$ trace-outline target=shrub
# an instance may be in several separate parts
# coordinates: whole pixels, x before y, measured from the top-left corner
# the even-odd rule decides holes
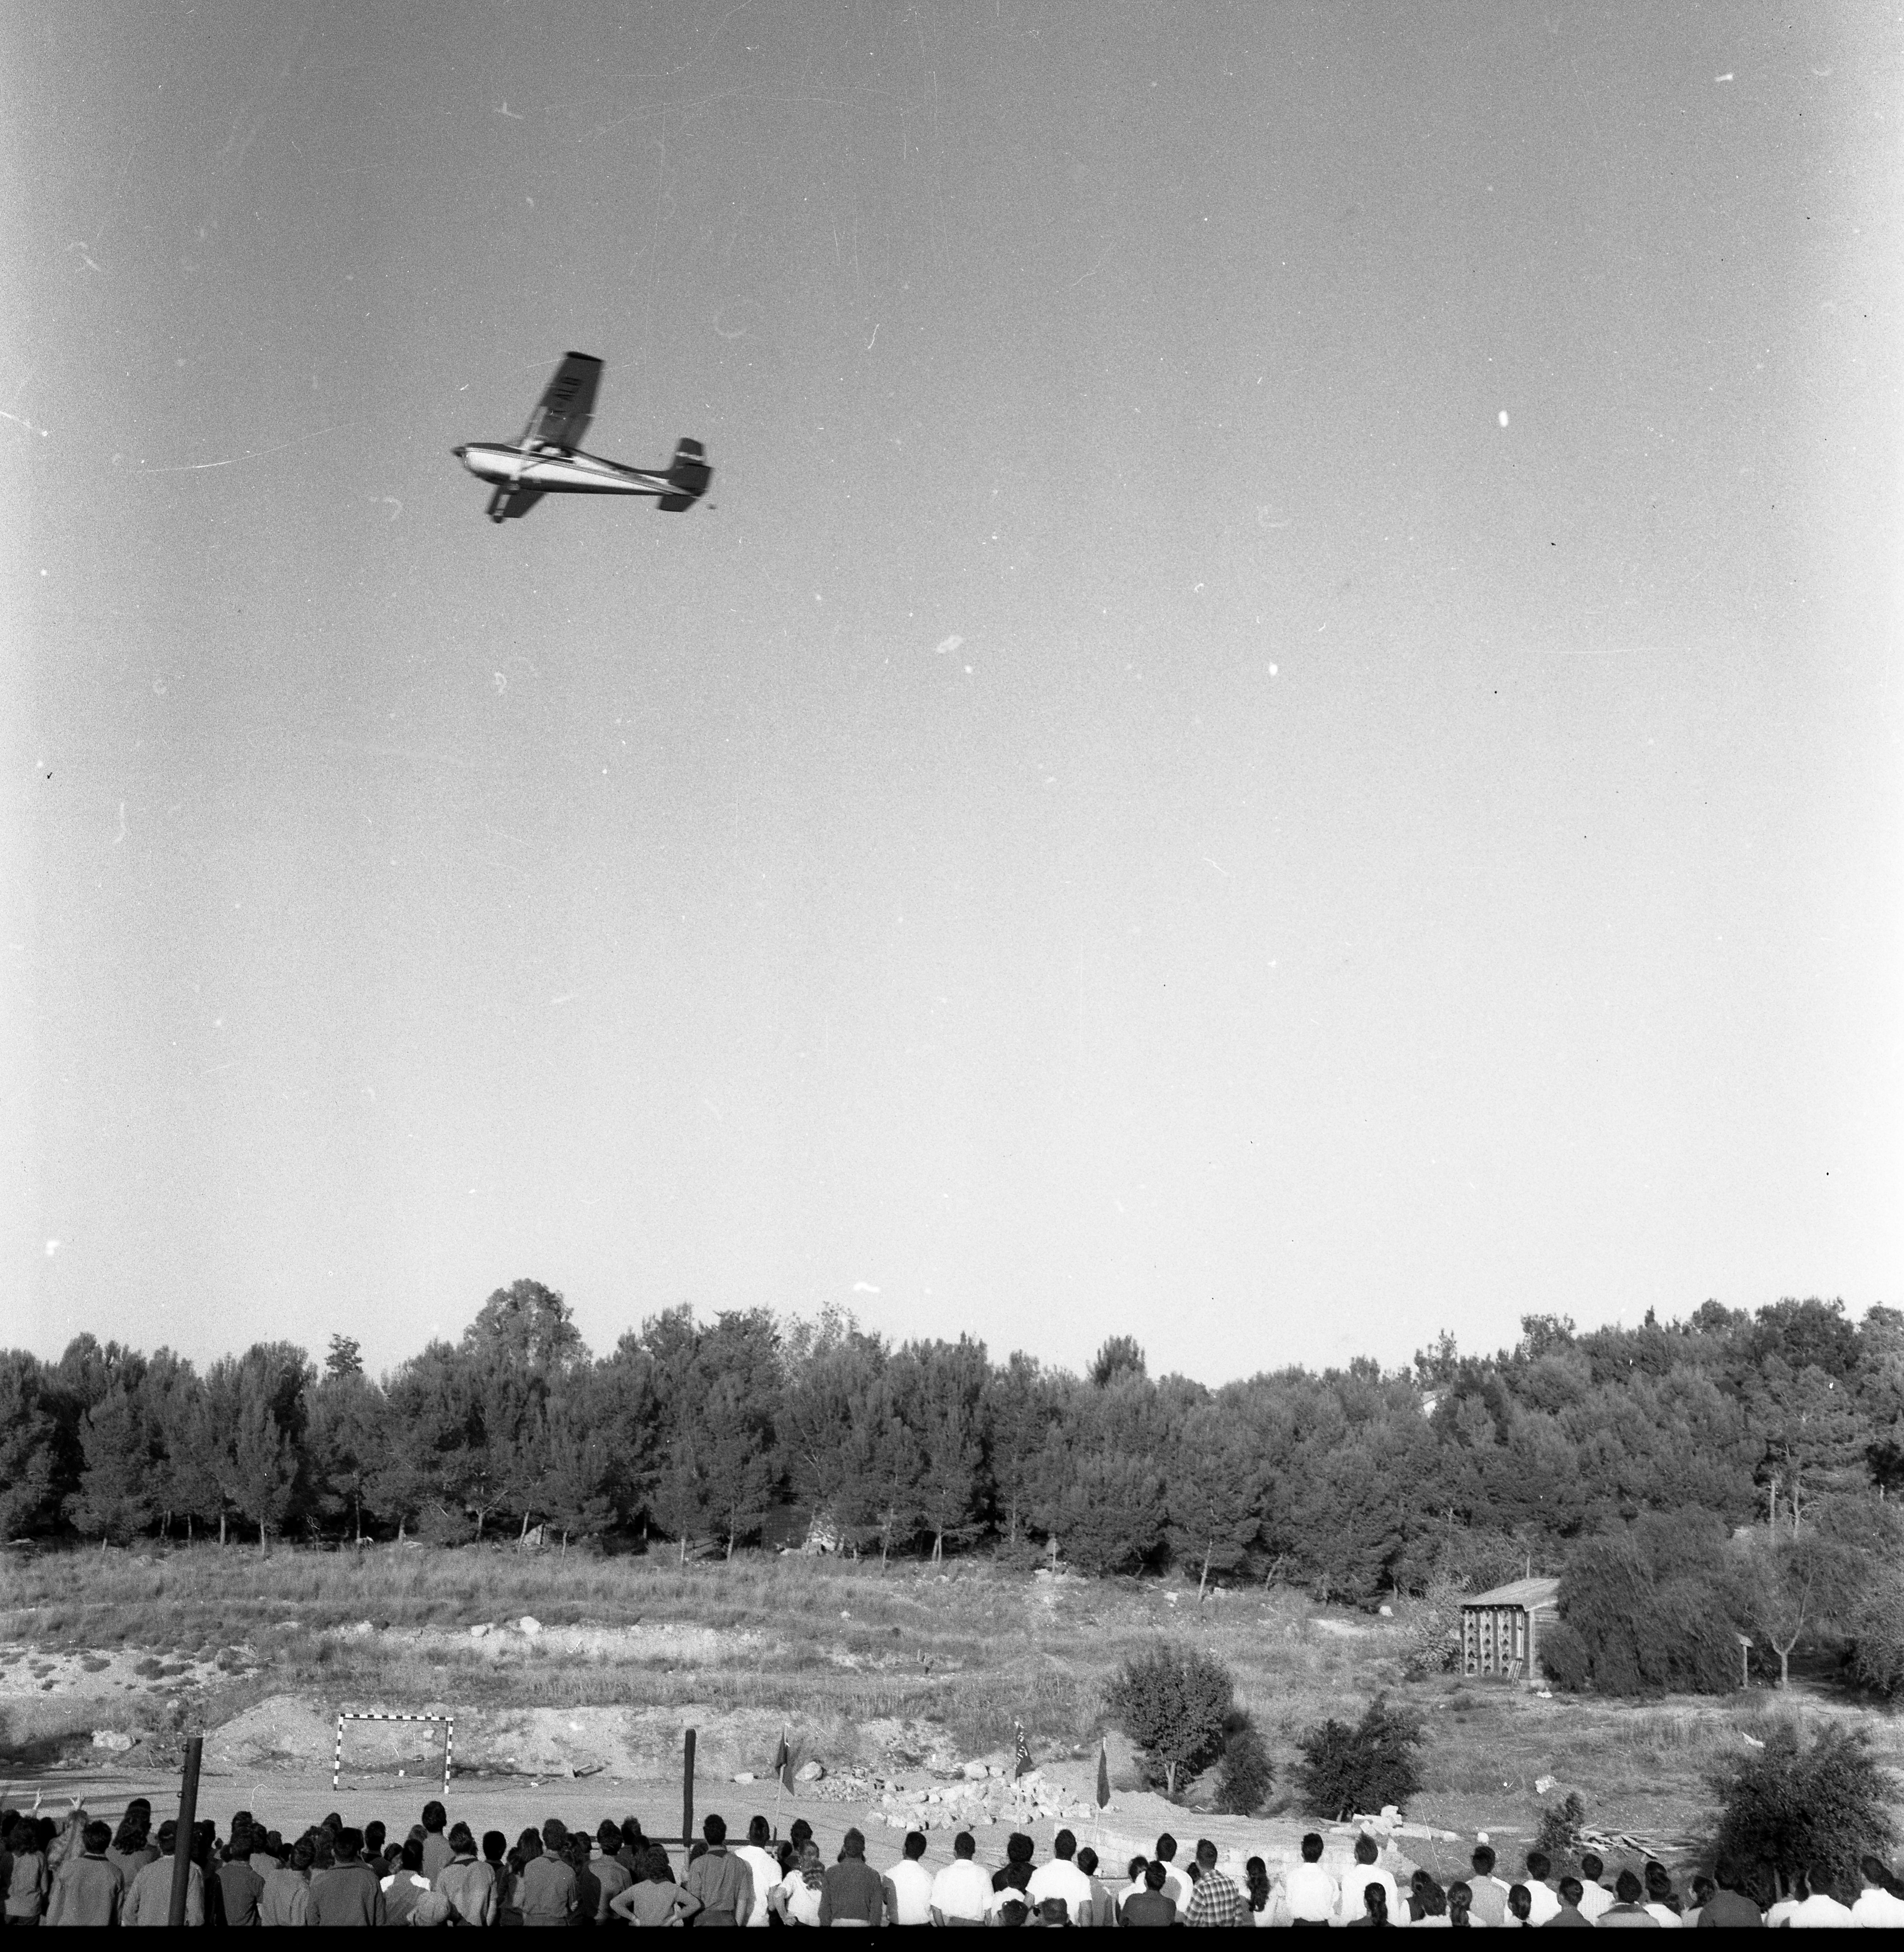
[[[1211,1656],[1171,1642],[1160,1642],[1131,1657],[1105,1685],[1105,1703],[1110,1719],[1163,1769],[1167,1794],[1176,1796],[1180,1773],[1186,1779],[1205,1768],[1223,1750],[1225,1726],[1233,1711],[1233,1681],[1227,1667]]]
[[[1574,1858],[1580,1831],[1585,1821],[1585,1808],[1578,1794],[1570,1792],[1559,1805],[1543,1805],[1535,1847],[1548,1855],[1557,1876]]]
[[[1465,1578],[1444,1570],[1437,1570],[1430,1578],[1421,1596],[1403,1615],[1402,1640],[1405,1672],[1412,1678],[1452,1670],[1458,1664],[1460,1653],[1459,1633],[1462,1599],[1468,1588]]]
[[[1559,1594],[1559,1624],[1542,1634],[1542,1666],[1549,1677],[1565,1687],[1624,1696],[1671,1691],[1724,1693],[1739,1685],[1738,1649],[1735,1634],[1742,1609],[1724,1553],[1724,1529],[1708,1514],[1694,1511],[1673,1515],[1644,1513],[1631,1527],[1584,1541],[1570,1556]]]
[[[1390,1803],[1401,1808],[1421,1786],[1413,1757],[1423,1738],[1420,1721],[1406,1709],[1390,1706],[1385,1694],[1377,1695],[1353,1728],[1331,1718],[1300,1736],[1297,1745],[1303,1759],[1295,1773],[1305,1809],[1316,1816],[1342,1822],[1359,1813],[1374,1813]]]
[[[1764,1750],[1714,1776],[1712,1786],[1723,1806],[1713,1845],[1718,1855],[1745,1863],[1768,1862],[1787,1875],[1802,1867],[1856,1888],[1858,1860],[1865,1852],[1887,1854],[1896,1835],[1888,1805],[1897,1788],[1890,1773],[1873,1760],[1865,1733],[1834,1725],[1818,1731],[1809,1747],[1802,1747],[1797,1730],[1789,1723],[1770,1729]]]
[[[1215,1808],[1218,1813],[1252,1816],[1258,1812],[1268,1799],[1274,1783],[1274,1766],[1262,1736],[1247,1710],[1237,1710],[1230,1718],[1224,1732],[1223,1754],[1215,1786]]]

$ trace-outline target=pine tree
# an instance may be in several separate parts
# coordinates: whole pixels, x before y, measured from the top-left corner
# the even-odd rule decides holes
[[[260,1554],[267,1550],[268,1529],[280,1526],[291,1503],[297,1478],[298,1459],[288,1435],[280,1429],[276,1416],[262,1392],[246,1392],[220,1458],[220,1481],[226,1496],[236,1511],[258,1528]]]
[[[42,1405],[40,1366],[36,1357],[22,1350],[0,1351],[0,1540],[11,1539],[36,1531],[51,1520],[54,1511],[57,1431],[54,1418]]]
[[[130,1389],[116,1384],[86,1413],[80,1437],[86,1461],[78,1492],[69,1504],[73,1522],[83,1534],[120,1544],[144,1529],[153,1516],[146,1429],[136,1401]]]

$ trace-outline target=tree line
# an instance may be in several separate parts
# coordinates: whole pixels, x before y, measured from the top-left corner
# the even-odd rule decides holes
[[[54,1363],[17,1350],[0,1356],[0,1537],[61,1534],[122,1542],[143,1536],[417,1538],[446,1543],[526,1534],[663,1539],[682,1556],[799,1535],[810,1519],[844,1550],[886,1558],[972,1549],[1048,1552],[1088,1573],[1183,1567],[1199,1581],[1275,1578],[1348,1600],[1565,1569],[1592,1544],[1625,1540],[1628,1584],[1677,1577],[1674,1546],[1632,1558],[1646,1519],[1672,1522],[1662,1538],[1724,1542],[1747,1527],[1780,1544],[1886,1531],[1887,1493],[1904,1481],[1904,1314],[1875,1306],[1854,1325],[1838,1302],[1784,1300],[1747,1312],[1709,1302],[1686,1321],[1578,1331],[1568,1319],[1528,1315],[1512,1350],[1468,1356],[1446,1334],[1393,1373],[1366,1357],[1317,1375],[1293,1367],[1211,1388],[1175,1375],[1152,1377],[1133,1338],[1111,1337],[1081,1375],[1015,1353],[1001,1363],[970,1337],[891,1344],[836,1311],[811,1322],[748,1309],[700,1320],[685,1306],[649,1317],[599,1358],[586,1350],[560,1294],[522,1280],[491,1295],[458,1341],[436,1340],[378,1381],[365,1373],[355,1343],[333,1336],[321,1368],[292,1344],[264,1342],[199,1369],[168,1349],[149,1356],[82,1334]]]

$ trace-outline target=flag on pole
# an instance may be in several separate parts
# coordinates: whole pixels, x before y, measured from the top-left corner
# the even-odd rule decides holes
[[[1110,1800],[1111,1791],[1108,1767],[1108,1756],[1104,1741],[1101,1737],[1096,1783],[1096,1803],[1100,1811],[1107,1807]]]
[[[793,1766],[784,1725],[774,1760],[774,1769],[783,1791],[792,1792],[794,1785]]]
[[[1015,1718],[1015,1763],[1013,1774],[1015,1781],[1033,1767],[1033,1757],[1021,1722]]]

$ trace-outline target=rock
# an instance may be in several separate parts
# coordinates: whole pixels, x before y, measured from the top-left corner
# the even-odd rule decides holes
[[[92,1744],[94,1747],[115,1752],[123,1752],[133,1747],[136,1738],[130,1735],[114,1730],[99,1729],[92,1732]]]
[[[1537,1794],[1543,1795],[1551,1788],[1555,1786],[1557,1778],[1550,1775],[1544,1775],[1537,1779],[1534,1786]]]
[[[751,1784],[757,1779],[753,1772],[741,1772],[733,1775],[730,1780],[737,1784]]]
[[[796,1772],[796,1781],[800,1782],[815,1782],[823,1779],[826,1774],[824,1766],[817,1759],[811,1759],[801,1765]]]
[[[533,1616],[524,1615],[516,1623],[517,1630],[525,1636],[533,1638],[543,1631],[542,1623]]]
[[[468,1630],[471,1638],[480,1640],[487,1636],[495,1630],[492,1622],[484,1622],[472,1625]]]
[[[1378,1609],[1379,1616],[1384,1618],[1393,1618],[1393,1612],[1391,1606],[1385,1603],[1380,1606]]]
[[[968,1781],[977,1782],[986,1779],[990,1774],[989,1766],[983,1761],[972,1760],[964,1763],[961,1773]]]

